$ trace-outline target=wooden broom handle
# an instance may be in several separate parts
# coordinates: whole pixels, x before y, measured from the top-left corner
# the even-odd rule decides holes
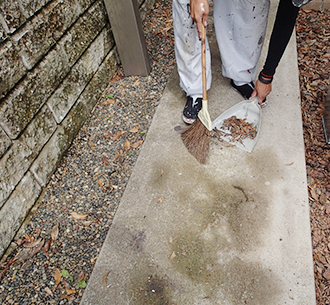
[[[203,22],[202,23],[202,34],[201,43],[202,61],[202,73],[203,91],[203,100],[206,101],[207,99],[207,90],[206,71],[206,39],[205,28]]]

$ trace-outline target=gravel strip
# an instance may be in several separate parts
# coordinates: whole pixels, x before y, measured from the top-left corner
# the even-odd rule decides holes
[[[13,264],[5,274],[0,283],[0,304],[78,304],[104,241],[128,181],[169,76],[175,66],[174,57],[174,44],[172,26],[171,0],[158,0],[144,22],[144,31],[152,66],[152,73],[147,77],[123,77],[123,71],[120,67],[93,111],[92,117],[87,121],[59,166],[42,196],[40,203],[26,230],[25,240],[19,240],[18,243],[41,239],[41,243],[34,246],[36,254],[19,251],[25,247],[22,245],[8,257],[7,262],[13,262],[14,255],[26,263]],[[50,237],[53,229],[53,239]]]

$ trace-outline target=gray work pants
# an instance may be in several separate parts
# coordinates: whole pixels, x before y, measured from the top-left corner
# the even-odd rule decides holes
[[[216,37],[220,52],[222,64],[222,73],[226,77],[234,80],[237,85],[241,85],[249,82],[255,79],[258,60],[259,60],[266,30],[270,0],[213,0],[214,24]],[[196,25],[190,17],[189,6],[190,0],[173,0],[173,21],[175,40],[175,51],[178,71],[180,78],[180,85],[187,95],[202,96],[202,87],[201,44],[198,38]],[[209,47],[207,42],[207,90],[211,85],[211,61]]]

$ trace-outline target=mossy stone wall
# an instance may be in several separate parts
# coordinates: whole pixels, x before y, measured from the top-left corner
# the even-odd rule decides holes
[[[116,70],[120,60],[116,50],[116,46],[104,4],[102,0],[5,0],[0,2],[0,258],[4,253],[35,203],[58,165],[63,155],[88,117]],[[139,0],[141,17],[143,20],[154,4],[155,0]]]

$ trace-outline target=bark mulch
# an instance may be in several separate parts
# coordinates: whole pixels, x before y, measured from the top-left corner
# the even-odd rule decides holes
[[[304,136],[310,210],[310,218],[312,239],[315,281],[315,288],[317,299],[317,304],[330,304],[330,217],[330,169],[329,165],[330,151],[330,146],[326,143],[322,121],[325,99],[329,86],[330,32],[330,11],[328,10],[321,12],[306,10],[301,10],[299,16],[296,26],[297,40],[298,61],[300,76],[300,82],[302,102],[302,112]]]
[[[144,23],[144,30],[152,65],[152,71],[149,77],[124,77],[120,67],[101,98],[90,119],[84,126],[59,166],[45,190],[23,235],[16,242],[16,249],[11,253],[0,267],[0,304],[78,304],[85,288],[135,163],[170,73],[175,68],[171,8],[171,0],[157,0],[154,9],[147,17]],[[323,113],[325,97],[329,86],[330,32],[330,11],[321,12],[301,10],[296,24],[298,56],[302,102],[302,111],[311,220],[311,224],[317,305],[330,304],[330,220],[330,180],[329,165],[330,149],[325,140],[321,117]]]

